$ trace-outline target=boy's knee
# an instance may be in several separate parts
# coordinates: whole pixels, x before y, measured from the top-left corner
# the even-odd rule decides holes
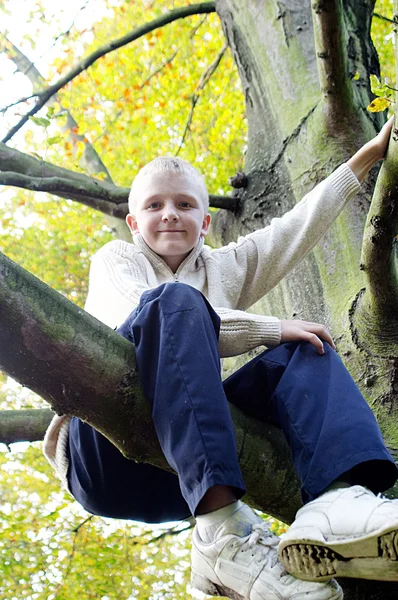
[[[175,282],[163,284],[155,289],[142,293],[140,304],[137,310],[137,319],[133,325],[144,324],[147,326],[153,326],[152,319],[157,319],[160,310],[165,315],[171,315],[176,316],[185,314],[188,311],[193,311],[197,314],[207,318],[209,316],[218,335],[220,324],[220,318],[200,291],[187,284]]]

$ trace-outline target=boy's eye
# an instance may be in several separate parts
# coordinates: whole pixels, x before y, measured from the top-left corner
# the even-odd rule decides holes
[[[160,203],[158,202],[153,202],[147,207],[150,209],[155,209],[159,207],[160,205]]]
[[[180,203],[180,207],[181,206],[184,208],[190,208],[191,206],[191,204],[189,202],[185,201],[184,201]]]

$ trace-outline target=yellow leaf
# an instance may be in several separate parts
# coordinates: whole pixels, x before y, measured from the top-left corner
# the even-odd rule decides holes
[[[371,112],[379,112],[383,111],[389,107],[391,103],[391,102],[388,98],[384,97],[379,97],[375,99],[368,105],[367,110]]]

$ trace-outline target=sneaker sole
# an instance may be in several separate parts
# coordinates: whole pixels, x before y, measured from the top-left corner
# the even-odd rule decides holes
[[[207,595],[216,596],[220,596],[229,598],[232,600],[250,600],[250,599],[242,596],[235,591],[222,585],[214,583],[204,576],[193,569],[191,571],[191,586]],[[343,592],[338,585],[333,596],[329,596],[329,600],[343,600]],[[332,592],[329,589],[329,594]]]
[[[191,571],[191,586],[196,589],[208,595],[215,596],[220,596],[229,598],[232,600],[249,600],[247,599],[231,589],[219,584],[215,584],[206,577],[196,571],[193,568]]]
[[[319,540],[305,539],[292,539],[281,542],[279,548],[279,559],[289,573],[302,580],[317,582],[323,582],[335,577],[357,578],[384,581],[398,581],[398,530],[395,524],[394,528],[382,530],[360,538],[323,542]]]

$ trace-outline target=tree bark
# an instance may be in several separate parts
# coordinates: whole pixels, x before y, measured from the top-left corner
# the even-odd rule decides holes
[[[31,442],[42,440],[49,424],[54,414],[50,409],[28,409],[24,410],[6,410],[0,411],[0,442],[8,446],[13,443],[26,441]]]

